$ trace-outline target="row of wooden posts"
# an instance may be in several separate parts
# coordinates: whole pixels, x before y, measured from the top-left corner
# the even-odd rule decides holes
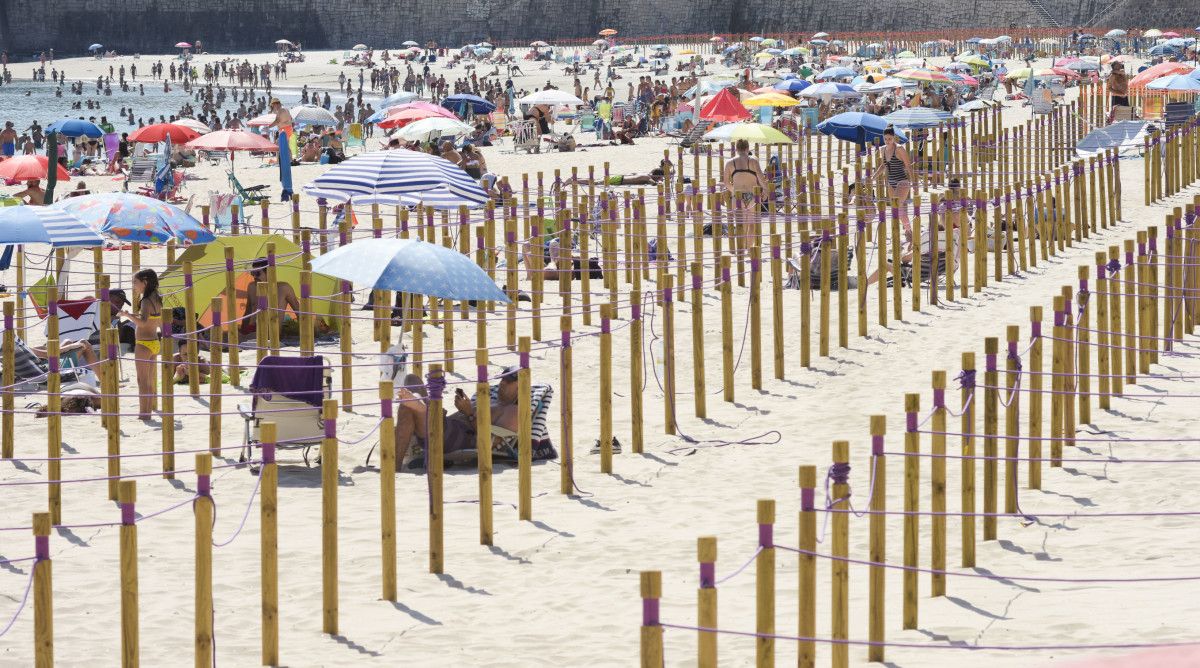
[[[1200,227],[1196,224],[1200,194],[1184,207],[1177,207],[1166,217],[1165,249],[1158,251],[1155,226],[1096,255],[1094,266],[1079,266],[1079,284],[1065,286],[1053,299],[1054,322],[1050,337],[1043,336],[1043,306],[1032,307],[1029,345],[1023,352],[1020,328],[1013,324],[1006,329],[1007,351],[996,336],[984,340],[985,363],[982,384],[976,384],[976,353],[962,354],[960,432],[948,432],[947,370],[932,371],[933,408],[928,431],[921,431],[921,394],[905,394],[903,509],[903,517],[902,628],[917,629],[919,604],[918,575],[929,573],[930,596],[945,596],[947,587],[947,517],[958,517],[961,524],[961,567],[975,567],[979,521],[984,541],[997,540],[999,516],[1021,516],[1019,462],[1027,461],[1026,488],[1042,489],[1042,464],[1060,468],[1065,452],[1073,451],[1077,426],[1091,423],[1093,394],[1103,410],[1151,371],[1152,363],[1200,325]],[[848,666],[850,646],[866,645],[869,662],[886,660],[887,481],[886,416],[870,417],[872,445],[869,500],[868,638],[861,642],[849,636],[849,484],[850,442],[834,441],[829,507],[816,506],[817,467],[800,466],[801,501],[798,552],[798,665],[815,666],[817,646],[828,644],[833,667]],[[776,592],[774,531],[760,529],[759,553],[756,557],[756,666],[774,665]],[[716,536],[698,538],[701,584],[697,596],[697,664],[717,666],[718,625],[715,580]],[[658,613],[663,584],[660,571],[643,571],[639,584],[645,612],[641,633],[642,666],[660,666],[663,658],[663,625]],[[816,638],[816,564],[819,557],[831,561],[831,637]],[[959,513],[947,513],[947,459],[961,460],[961,497]],[[929,565],[923,569],[918,559],[921,515],[931,517]],[[818,553],[817,514],[821,512],[831,513],[829,554]],[[920,512],[921,458],[929,458],[929,513]],[[759,527],[775,524],[775,500],[758,501]],[[1049,429],[1045,428],[1045,345],[1050,347]],[[977,462],[982,462],[982,510],[977,509]],[[947,455],[947,437],[959,438],[961,454]],[[1021,436],[1022,403],[1027,411],[1027,436]],[[921,452],[922,433],[930,434],[930,452]],[[1027,456],[1020,457],[1021,441],[1027,442]],[[1049,457],[1043,453],[1043,441],[1049,441]]]

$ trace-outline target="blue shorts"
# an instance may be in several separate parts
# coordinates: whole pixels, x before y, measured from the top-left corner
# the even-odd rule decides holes
[[[3,155],[7,157],[12,157],[15,155],[16,145],[14,141],[10,143],[6,143],[0,146],[0,151],[2,151]]]

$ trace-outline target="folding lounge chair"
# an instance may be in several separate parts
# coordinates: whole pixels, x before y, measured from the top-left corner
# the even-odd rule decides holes
[[[277,449],[301,448],[305,464],[309,465],[308,452],[313,445],[319,445],[324,436],[324,422],[322,416],[322,402],[332,396],[332,370],[322,356],[298,357],[273,355],[262,358],[249,385],[252,396],[249,404],[238,404],[238,410],[245,422],[243,449],[238,461],[248,461],[252,445],[261,443],[261,425],[265,420],[277,424]]]
[[[257,204],[262,201],[269,201],[271,196],[264,191],[269,187],[266,185],[258,185],[247,188],[242,186],[235,175],[232,171],[228,173],[229,182],[237,195],[244,205],[248,205]]]

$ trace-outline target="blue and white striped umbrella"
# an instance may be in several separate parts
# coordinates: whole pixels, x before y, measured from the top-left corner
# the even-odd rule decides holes
[[[290,110],[294,123],[301,125],[332,126],[337,125],[337,120],[333,113],[323,107],[307,104],[294,107]]]
[[[379,194],[352,196],[342,191],[327,191],[309,186],[302,188],[303,194],[316,198],[322,198],[337,204],[344,203],[352,200],[354,205],[402,206],[412,208],[422,205],[439,210],[457,210],[462,206],[473,209],[482,205],[471,200],[466,200],[452,193],[447,188],[439,188],[411,195],[383,195]]]
[[[408,150],[385,150],[358,155],[338,164],[311,182],[308,187],[323,192],[341,192],[352,198],[364,195],[416,195],[442,189],[461,199],[461,203],[470,206],[486,203],[487,195],[475,180],[458,166],[440,157]]]
[[[953,118],[951,113],[940,110],[924,107],[902,108],[883,117],[893,126],[922,128],[927,127],[934,127]]]
[[[9,208],[0,208],[0,244],[48,243],[53,247],[79,246],[92,247],[103,245],[104,240],[96,231],[73,214],[53,206],[35,206],[21,205]]]
[[[508,303],[508,298],[489,276],[468,257],[455,250],[413,239],[362,239],[336,249],[312,260],[312,271],[378,289],[389,290],[456,300],[486,300]]]

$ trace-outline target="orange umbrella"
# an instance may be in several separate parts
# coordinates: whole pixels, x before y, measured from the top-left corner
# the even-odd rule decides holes
[[[619,32],[616,30],[611,28],[607,28],[600,31],[599,34],[606,37],[615,35]]]
[[[129,141],[148,143],[159,143],[169,137],[173,143],[184,143],[202,135],[195,130],[184,126],[170,123],[160,123],[141,127],[129,134]]]
[[[46,155],[21,155],[0,162],[0,178],[15,181],[24,181],[47,178],[49,161]],[[70,173],[59,164],[56,173],[59,180],[65,181],[70,179]]]
[[[1129,88],[1138,88],[1143,87],[1147,84],[1156,79],[1173,74],[1185,74],[1192,71],[1193,67],[1177,62],[1164,62],[1148,68],[1130,79],[1129,84]]]

